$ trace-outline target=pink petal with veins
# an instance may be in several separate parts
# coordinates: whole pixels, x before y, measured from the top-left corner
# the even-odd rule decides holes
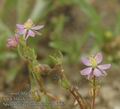
[[[35,37],[35,32],[34,32],[31,30],[28,31],[28,36]]]
[[[111,66],[111,64],[105,64],[101,65],[98,65],[98,68],[102,70],[105,70],[110,68]]]
[[[90,60],[86,57],[82,57],[81,60],[83,64],[87,66],[91,66]]]
[[[35,32],[34,32],[31,30],[29,30],[27,36],[25,37],[26,41],[29,37],[35,37]]]
[[[103,75],[101,71],[99,69],[95,68],[93,72],[93,74],[97,77],[99,77]]]
[[[45,26],[43,25],[40,25],[32,27],[33,28],[31,29],[36,31],[41,29]]]
[[[16,24],[17,28],[20,29],[24,29],[24,25],[18,24]]]
[[[89,68],[86,68],[81,71],[80,70],[81,75],[90,75],[92,71],[92,67],[87,67]]]
[[[95,57],[95,58],[97,62],[97,64],[100,64],[102,62],[103,58],[101,51],[100,53],[97,53]]]

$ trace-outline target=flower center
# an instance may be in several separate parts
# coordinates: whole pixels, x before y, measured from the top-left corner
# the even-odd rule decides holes
[[[32,20],[29,19],[26,23],[25,21],[24,27],[29,30],[30,29],[32,28],[33,24]]]
[[[97,62],[95,58],[91,57],[90,58],[90,62],[92,67],[95,68],[97,67]]]

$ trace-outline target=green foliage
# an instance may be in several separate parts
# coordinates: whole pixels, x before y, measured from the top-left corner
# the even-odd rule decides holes
[[[39,19],[43,18],[45,15],[46,17],[46,13],[47,14],[49,10],[47,10],[48,7],[50,3],[50,1],[44,0],[36,0],[35,4],[30,16],[31,19],[36,22],[37,21],[39,21]]]
[[[114,29],[115,35],[119,35],[120,33],[120,14],[117,15],[115,30]]]
[[[17,64],[18,65],[14,66],[14,68],[9,70],[9,71],[6,76],[6,83],[9,84],[14,81],[14,80],[17,75],[19,70],[20,70],[21,66]]]
[[[17,13],[16,11],[17,15],[17,21],[19,22],[23,22],[28,19],[28,11],[30,8],[29,4],[30,6],[30,1],[32,0],[16,0],[17,2],[17,6],[16,4]]]
[[[20,38],[20,43],[18,47],[18,49],[20,56],[24,58],[25,59],[27,59],[34,62],[34,59],[35,61],[37,57],[36,56],[34,49],[33,49],[26,45],[26,43],[23,37]]]
[[[52,33],[51,37],[52,41],[50,42],[50,46],[67,54],[69,60],[71,60],[68,62],[73,62],[77,61],[80,55],[81,40],[82,41],[84,40],[80,39],[82,38],[78,36],[77,38],[75,35],[74,39],[72,38],[69,42],[68,40],[66,44],[66,42],[63,38],[65,37],[62,37],[62,34],[64,30],[64,26],[67,19],[65,16],[62,15],[58,17],[58,19],[57,17],[53,23],[55,26],[54,32]]]
[[[70,84],[68,80],[64,78],[62,79],[60,79],[59,82],[62,87],[66,89],[69,89],[70,88]]]
[[[57,51],[54,55],[50,55],[50,57],[52,60],[53,62],[54,60],[54,64],[58,64],[59,65],[63,64],[63,56],[61,52],[59,51]]]
[[[46,109],[53,109],[52,105],[48,96],[44,96],[45,100],[45,105]]]
[[[93,35],[96,39],[97,44],[102,44],[103,38],[103,29],[102,28],[104,27],[101,27],[101,17],[95,9],[88,1],[89,0],[76,0],[77,5],[80,7],[80,8],[86,15],[89,19],[90,20],[88,26],[89,24],[88,31],[88,35],[90,33],[94,34]]]

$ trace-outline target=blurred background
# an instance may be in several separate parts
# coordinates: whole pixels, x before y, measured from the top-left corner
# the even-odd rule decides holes
[[[27,19],[31,18],[35,24],[44,24],[45,26],[41,32],[43,36],[38,36],[35,38],[30,38],[28,42],[30,46],[34,48],[38,56],[39,63],[47,64],[51,65],[52,63],[49,57],[49,55],[54,53],[56,50],[60,50],[64,57],[64,67],[66,71],[66,75],[75,86],[79,87],[81,94],[88,100],[89,90],[88,81],[83,77],[81,76],[79,72],[83,67],[79,58],[85,54],[101,51],[104,55],[104,62],[112,64],[112,68],[108,71],[108,76],[102,79],[101,82],[102,86],[101,87],[100,93],[96,100],[96,109],[120,109],[120,72],[119,68],[120,64],[120,0],[0,0],[0,96],[5,95],[5,91],[15,91],[24,90],[29,83],[28,70],[26,62],[21,59],[16,50],[11,50],[6,47],[6,39],[14,34],[17,22],[23,24]],[[49,90],[55,95],[60,96],[65,103],[62,109],[78,109],[78,106],[74,106],[72,102],[74,102],[73,98],[63,89],[59,87],[55,80],[53,76],[48,77],[44,76],[46,87]],[[1,104],[0,109],[6,109],[6,107],[1,107]],[[8,107],[13,109],[16,107]],[[16,108],[19,109],[19,107]]]

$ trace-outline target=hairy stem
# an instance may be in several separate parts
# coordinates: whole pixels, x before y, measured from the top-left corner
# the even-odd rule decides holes
[[[80,109],[86,109],[86,102],[83,98],[75,87],[71,86],[71,85],[70,83],[68,89],[77,102],[78,102]],[[64,74],[64,70],[62,66],[62,64],[60,67],[61,71],[60,69],[61,73],[60,71],[61,77],[62,79],[68,81],[69,82],[67,78],[66,77],[65,72]]]
[[[72,94],[75,99],[75,101],[76,99],[80,107],[80,109],[85,109],[85,103],[82,97],[79,93],[77,89],[76,88],[72,88],[69,90],[71,94]]]
[[[94,75],[93,80],[93,87],[92,92],[93,92],[92,105],[92,109],[95,109],[95,104],[96,92],[96,77]]]

